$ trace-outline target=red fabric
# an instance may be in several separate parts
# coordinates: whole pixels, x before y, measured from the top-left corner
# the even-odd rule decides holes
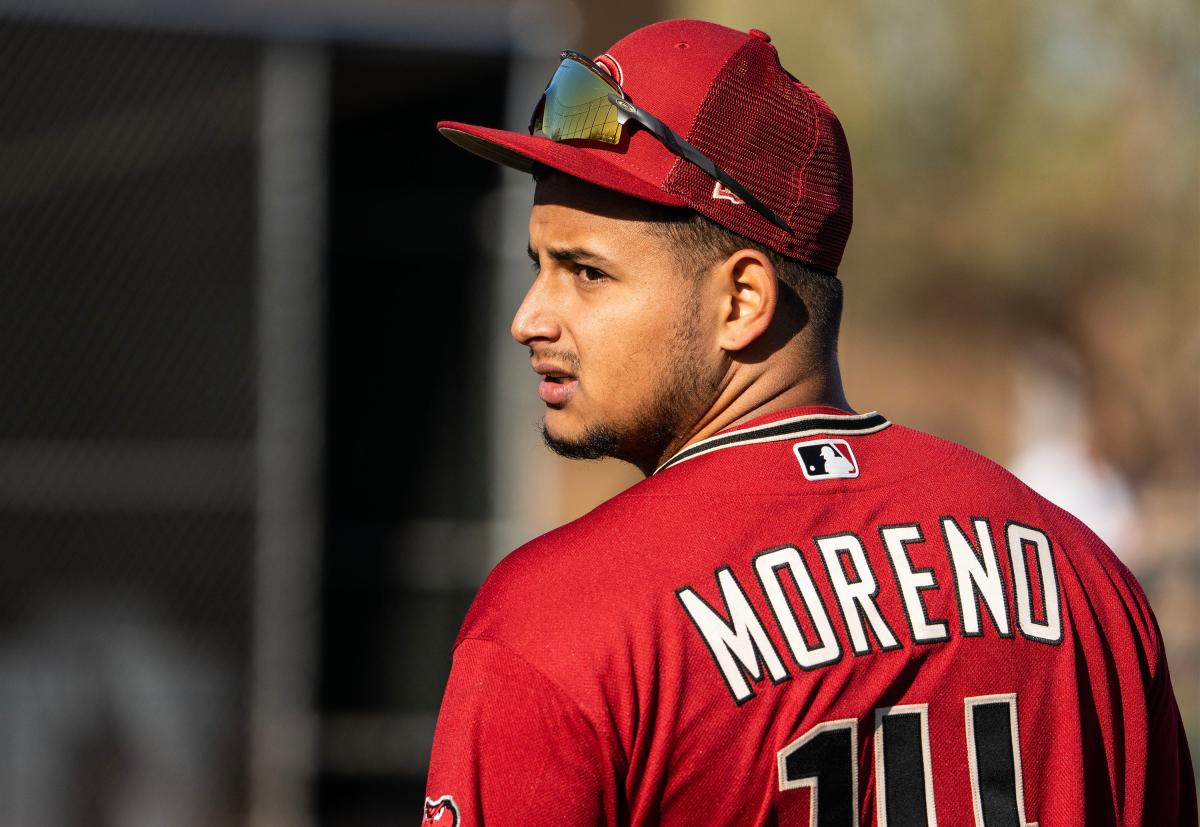
[[[712,197],[713,181],[695,165],[682,161],[675,164],[663,188],[685,198],[691,208],[735,232],[754,239],[783,254],[807,262],[832,274],[837,272],[852,225],[852,179],[850,155],[842,127],[831,109],[815,92],[782,70],[775,48],[759,38],[749,37],[726,63],[686,134],[687,140],[758,197],[795,230],[789,235],[752,209]]]
[[[467,638],[455,648],[455,680],[448,686],[443,705],[455,713],[441,717],[438,738],[449,747],[434,754],[430,777],[470,778],[470,785],[456,784],[430,798],[453,794],[465,824],[599,824],[602,812],[616,812],[620,799],[619,778],[612,768],[600,768],[594,758],[604,752],[593,727],[573,699],[547,676],[503,644],[480,638]]]
[[[546,137],[528,135],[448,121],[437,124],[441,133],[459,145],[490,160],[530,173],[534,160],[572,176],[604,188],[617,191],[639,199],[676,207],[687,206],[686,200],[662,189],[652,174],[647,175],[643,169],[629,163],[617,164],[607,149],[584,147],[553,141]],[[662,147],[651,138],[648,143]],[[642,141],[639,146],[646,147],[648,142]],[[676,158],[662,149],[670,159]]]
[[[534,160],[600,186],[657,203],[687,206],[738,233],[830,273],[836,273],[851,229],[852,182],[850,155],[840,123],[825,101],[781,67],[777,52],[762,33],[746,33],[700,20],[672,20],[645,26],[622,39],[597,59],[612,71],[631,100],[655,116],[725,170],[795,230],[788,235],[749,206],[715,195],[715,181],[693,164],[669,152],[654,136],[636,126],[619,146],[556,143],[548,139],[447,121],[437,124],[446,138],[487,159],[529,172]]]
[[[858,823],[876,825],[880,771],[876,757],[876,709],[926,704],[931,783],[938,824],[974,824],[966,699],[1015,697],[1024,821],[1052,825],[1196,824],[1196,798],[1190,761],[1154,616],[1134,577],[1084,525],[1029,490],[1002,468],[960,446],[894,424],[875,433],[838,435],[851,447],[857,478],[806,480],[792,446],[803,439],[736,444],[672,465],[579,519],[513,552],[490,575],[463,624],[438,724],[427,790],[431,799],[453,796],[464,824],[809,825],[811,789],[780,789],[780,751],[831,722],[847,721],[856,737]],[[724,570],[738,583],[787,674],[774,681],[760,656],[761,680],[742,675],[753,695],[738,702],[681,594],[688,589],[728,620],[717,573]],[[834,663],[801,669],[753,564],[757,555],[786,545],[798,550],[831,625],[840,655]],[[969,637],[946,539],[947,519],[978,549],[977,525],[991,538],[1004,592],[999,622],[975,594],[980,635]],[[820,544],[833,535],[861,540],[867,572],[840,557],[845,582],[875,578],[874,606],[899,645],[888,649],[860,614],[870,652],[857,654]],[[880,528],[916,526],[923,540],[903,546],[913,571],[928,570],[937,585],[918,592],[927,629],[944,622],[949,641],[914,643],[914,618]],[[790,580],[782,588],[808,644],[818,640],[817,626]],[[1027,563],[1018,579],[1007,541],[1010,524]],[[1052,577],[1042,577],[1035,537],[1046,536]],[[804,409],[763,418],[747,428],[804,414],[829,414],[828,409]],[[889,778],[912,771],[893,765]],[[1017,593],[1033,595],[1023,609]],[[886,536],[913,536],[901,527]]]

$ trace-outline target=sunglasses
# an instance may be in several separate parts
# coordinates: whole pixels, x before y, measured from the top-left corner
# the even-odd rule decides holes
[[[615,145],[620,142],[625,129],[635,123],[650,133],[672,153],[694,164],[767,219],[790,235],[792,228],[720,167],[653,115],[635,105],[607,72],[587,57],[572,50],[564,50],[560,55],[562,62],[554,73],[534,111],[529,126],[530,134],[558,141],[583,140]]]

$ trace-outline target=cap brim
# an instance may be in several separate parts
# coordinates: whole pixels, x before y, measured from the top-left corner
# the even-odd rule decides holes
[[[663,191],[654,183],[638,176],[606,157],[620,158],[624,157],[613,150],[596,150],[553,141],[547,138],[449,121],[438,122],[439,133],[455,144],[485,159],[530,174],[536,162],[596,185],[639,199],[670,206],[686,206],[688,201]]]

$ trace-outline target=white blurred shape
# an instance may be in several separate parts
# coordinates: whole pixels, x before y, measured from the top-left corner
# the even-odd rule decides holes
[[[1093,451],[1089,444],[1091,424],[1089,419],[1083,373],[1073,352],[1061,344],[1041,343],[1027,353],[1017,377],[1016,452],[1009,469],[1038,493],[1083,521],[1111,548],[1128,561],[1137,551],[1134,543],[1137,521],[1136,505],[1131,486],[1116,468]]]

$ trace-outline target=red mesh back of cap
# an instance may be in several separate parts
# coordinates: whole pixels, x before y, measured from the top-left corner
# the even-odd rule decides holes
[[[780,216],[795,230],[793,236],[785,233],[748,206],[730,202],[728,194],[714,190],[714,181],[689,161],[676,161],[662,188],[688,200],[690,207],[721,225],[777,251],[831,273],[837,271],[852,224],[852,187],[850,157],[843,130],[832,111],[812,90],[795,80],[780,66],[775,48],[755,37],[734,53],[715,79],[685,138]]]

